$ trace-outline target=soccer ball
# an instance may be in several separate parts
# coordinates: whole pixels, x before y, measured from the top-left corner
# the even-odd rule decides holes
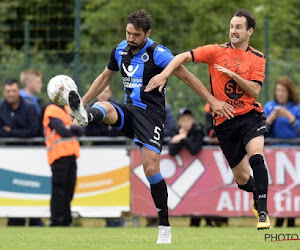
[[[63,106],[67,104],[68,104],[68,95],[71,90],[79,91],[77,89],[77,87],[75,81],[70,77],[66,75],[57,75],[50,79],[50,80],[47,86],[47,92],[49,97],[52,102],[58,105]]]

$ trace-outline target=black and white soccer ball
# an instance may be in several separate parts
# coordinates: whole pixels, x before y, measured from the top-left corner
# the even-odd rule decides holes
[[[77,86],[74,80],[70,77],[66,75],[57,75],[50,79],[50,80],[47,86],[47,92],[49,97],[52,102],[58,105],[63,106],[67,104],[68,104],[68,96],[70,91],[73,90],[77,92],[78,92]]]

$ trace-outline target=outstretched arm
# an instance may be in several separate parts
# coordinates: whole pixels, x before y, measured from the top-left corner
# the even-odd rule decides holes
[[[224,116],[227,118],[234,117],[233,112],[234,114],[234,108],[230,105],[228,103],[217,100],[208,90],[204,84],[182,65],[185,62],[190,62],[193,60],[190,52],[188,51],[175,56],[173,60],[169,64],[161,73],[153,77],[149,82],[145,90],[147,92],[151,91],[154,89],[159,87],[159,91],[163,91],[162,90],[167,80],[167,79],[172,73],[180,79],[187,85],[192,88],[193,91],[200,96],[207,102],[209,103],[212,109],[217,115]]]
[[[183,66],[181,66],[174,71],[173,74],[181,80],[188,86],[197,94],[203,98],[211,107],[214,113],[218,115],[226,117],[228,119],[233,118],[234,108],[229,104],[225,102],[217,100],[208,90],[204,84],[196,77],[189,71]]]
[[[116,73],[116,71],[114,71],[110,70],[106,67],[102,73],[96,78],[87,92],[83,97],[82,100],[83,104],[85,105],[92,101],[95,97],[101,93],[111,81],[114,76]]]
[[[173,72],[176,69],[183,64],[183,63],[192,61],[192,57],[190,52],[186,52],[179,54],[173,58],[173,59],[163,71],[159,74],[153,77],[149,82],[145,89],[145,92],[149,92],[153,90],[154,89],[159,87],[159,91],[161,92],[163,88],[166,83],[167,79]]]

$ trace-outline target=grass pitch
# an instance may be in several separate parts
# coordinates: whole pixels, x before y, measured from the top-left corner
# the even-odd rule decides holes
[[[299,228],[272,228],[268,230],[257,231],[255,227],[210,228],[204,227],[199,228],[179,227],[176,226],[172,228],[172,245],[155,245],[157,237],[158,229],[141,227],[137,228],[116,228],[94,227],[53,228],[46,227],[42,228],[19,227],[0,227],[0,249],[31,249],[82,249],[172,249],[208,249],[212,250],[217,249],[294,249],[300,249],[300,241],[289,241],[273,242],[265,241],[265,234],[299,234]]]

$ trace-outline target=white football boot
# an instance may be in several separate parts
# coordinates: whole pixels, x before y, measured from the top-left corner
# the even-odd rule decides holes
[[[77,121],[79,125],[84,127],[88,125],[88,115],[84,107],[80,97],[78,93],[76,91],[72,90],[69,93],[68,100],[68,104],[70,108],[72,114],[75,118]]]
[[[156,244],[171,244],[171,226],[158,226],[159,231],[158,234],[158,238]]]

